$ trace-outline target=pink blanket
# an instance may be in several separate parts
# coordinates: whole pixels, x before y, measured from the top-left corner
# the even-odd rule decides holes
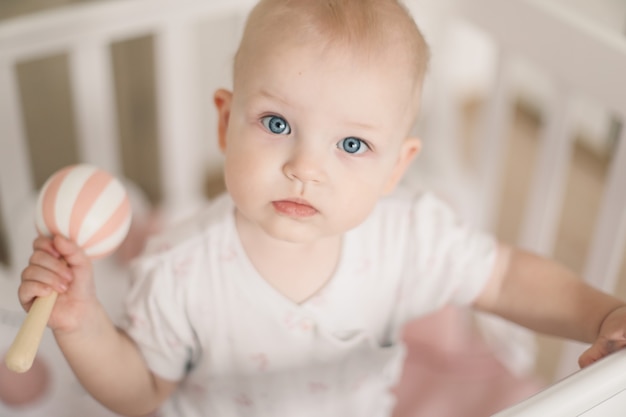
[[[532,376],[516,376],[505,367],[495,356],[493,350],[487,346],[477,331],[468,324],[465,313],[453,308],[448,308],[426,318],[414,321],[407,326],[404,337],[407,344],[407,356],[402,378],[395,391],[399,400],[393,417],[486,417],[535,393],[545,385]]]

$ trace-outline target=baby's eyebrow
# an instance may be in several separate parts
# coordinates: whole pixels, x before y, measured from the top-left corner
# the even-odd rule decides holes
[[[346,125],[352,127],[365,130],[376,130],[377,127],[375,125],[367,123],[368,122],[352,121],[348,121],[347,120]]]
[[[258,94],[259,96],[272,100],[281,102],[283,105],[288,106],[292,106],[292,105],[289,101],[282,97],[278,95],[273,93],[266,89],[261,89]]]
[[[261,88],[252,98],[258,98],[267,99],[278,102],[284,106],[293,108],[298,107],[287,99],[279,94],[277,94],[265,88]],[[362,121],[353,120],[349,120],[345,119],[347,120],[342,120],[342,124],[345,128],[358,130],[365,131],[373,131],[378,130],[380,126],[370,123]]]

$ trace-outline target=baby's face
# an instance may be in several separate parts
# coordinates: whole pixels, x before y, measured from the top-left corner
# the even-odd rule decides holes
[[[227,187],[238,209],[238,221],[250,224],[278,239],[294,242],[309,242],[317,238],[339,234],[353,228],[365,219],[381,196],[393,189],[408,162],[419,148],[418,140],[405,140],[414,110],[413,87],[404,73],[391,63],[380,62],[379,68],[366,67],[338,51],[332,52],[280,45],[238,73],[232,97],[222,91],[227,99],[219,108],[221,116],[228,119],[228,127],[220,142],[225,154],[225,177]]]

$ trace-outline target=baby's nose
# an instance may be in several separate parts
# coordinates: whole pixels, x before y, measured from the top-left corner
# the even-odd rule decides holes
[[[319,183],[326,180],[326,170],[327,156],[320,150],[307,149],[305,146],[297,146],[283,167],[283,172],[288,178],[297,180],[304,183]]]

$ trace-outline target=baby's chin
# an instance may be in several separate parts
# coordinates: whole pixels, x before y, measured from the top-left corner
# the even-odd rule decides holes
[[[262,227],[262,230],[271,238],[285,243],[298,244],[310,244],[327,237],[326,235],[310,225],[295,224],[290,227],[283,224],[279,225],[272,224]]]
[[[278,214],[274,211],[265,211],[254,216],[246,215],[241,209],[237,207],[236,214],[239,232],[246,229],[253,234],[262,233],[263,236],[256,235],[261,241],[299,245],[304,245],[329,241],[340,237],[348,231],[357,226],[360,221],[342,222],[333,221],[320,212],[312,216],[301,218]]]
[[[331,241],[343,235],[348,230],[338,229],[319,221],[301,221],[297,219],[285,218],[279,218],[263,224],[262,223],[261,228],[266,235],[275,240],[289,244],[302,245],[317,243],[324,241]]]

